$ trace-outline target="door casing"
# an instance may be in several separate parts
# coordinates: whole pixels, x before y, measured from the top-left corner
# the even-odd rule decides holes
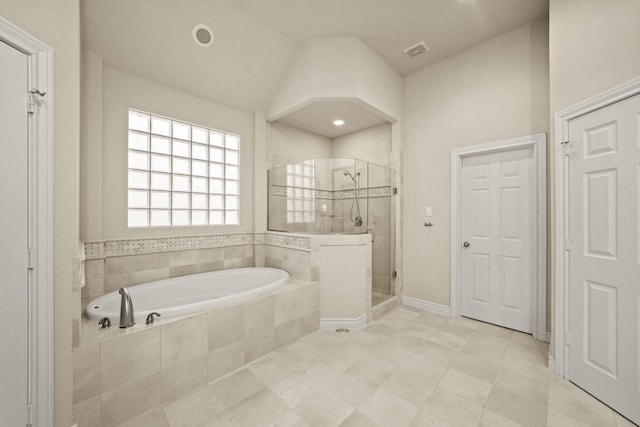
[[[54,214],[53,182],[53,50],[34,37],[0,16],[0,40],[27,54],[29,66],[28,87],[37,90],[47,95],[33,98],[33,112],[29,121],[29,190],[31,241],[33,248],[33,271],[28,303],[28,318],[30,323],[29,340],[30,354],[28,363],[30,372],[28,401],[32,404],[32,421],[34,426],[50,426],[54,424],[53,389],[53,342],[54,312],[53,247]]]
[[[461,181],[462,159],[466,157],[529,147],[533,149],[533,157],[534,167],[532,171],[536,197],[532,202],[535,207],[532,217],[532,222],[536,227],[534,240],[535,252],[532,256],[532,271],[533,275],[531,284],[533,291],[531,315],[533,336],[540,341],[548,341],[546,326],[546,134],[541,134],[532,135],[478,145],[453,149],[451,156],[451,277],[450,313],[452,317],[460,317],[461,297],[461,275],[462,239],[461,234],[462,226],[461,219]]]
[[[640,94],[640,78],[637,78],[558,112],[554,116],[555,129],[553,149],[555,157],[555,206],[554,211],[555,219],[554,259],[555,275],[553,332],[554,354],[549,356],[549,366],[551,370],[565,378],[569,378],[569,354],[567,334],[569,333],[569,255],[568,248],[570,244],[569,237],[569,181],[568,160],[564,153],[564,142],[569,140],[569,124],[571,120],[635,95]]]

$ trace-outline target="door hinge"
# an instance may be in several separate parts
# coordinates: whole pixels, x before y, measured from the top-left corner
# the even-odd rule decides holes
[[[35,267],[35,252],[33,248],[29,248],[27,253],[28,259],[27,258],[28,265],[27,265],[29,270],[33,270]]]
[[[565,345],[571,345],[571,333],[569,332],[565,332]]]
[[[33,420],[33,404],[27,404],[26,425],[28,426],[32,426],[34,421]]]
[[[397,187],[393,187],[393,190],[392,191],[393,195],[397,195],[398,194],[398,190]]]
[[[568,140],[560,143],[562,147],[564,156],[568,157],[569,155],[569,142]]]
[[[27,107],[27,113],[31,115],[32,114],[35,112],[35,104],[34,95],[31,93],[28,94]]]
[[[397,271],[394,270],[392,273],[392,278],[395,278],[393,279],[397,278]]]
[[[38,89],[34,88],[29,91],[28,97],[27,110],[28,114],[32,114],[35,112],[35,108],[38,104],[39,100],[36,99],[36,96],[43,98],[46,94],[46,92],[42,92]]]
[[[570,251],[571,249],[571,241],[569,239],[565,239],[564,244],[564,250],[566,251]]]

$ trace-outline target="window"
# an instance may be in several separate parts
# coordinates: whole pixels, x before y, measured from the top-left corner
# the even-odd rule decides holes
[[[313,159],[298,163],[287,165],[287,223],[310,223],[314,222],[315,209],[314,194],[313,195],[315,184],[314,163]]]
[[[128,227],[140,227],[239,224],[239,136],[129,109],[128,140]]]

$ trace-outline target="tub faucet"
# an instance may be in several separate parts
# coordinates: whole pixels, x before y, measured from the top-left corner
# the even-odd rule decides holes
[[[135,324],[134,319],[134,311],[132,302],[131,297],[127,288],[123,287],[119,289],[119,294],[122,295],[121,299],[120,322],[120,328],[125,328],[133,326]]]

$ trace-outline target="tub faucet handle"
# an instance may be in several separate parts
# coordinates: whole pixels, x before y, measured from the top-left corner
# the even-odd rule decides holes
[[[160,317],[161,315],[162,314],[155,312],[151,312],[146,318],[146,322],[144,322],[148,325],[153,323],[155,319],[154,320],[154,316]]]
[[[97,323],[100,324],[102,329],[111,327],[111,322],[109,318],[108,317],[104,317]]]

